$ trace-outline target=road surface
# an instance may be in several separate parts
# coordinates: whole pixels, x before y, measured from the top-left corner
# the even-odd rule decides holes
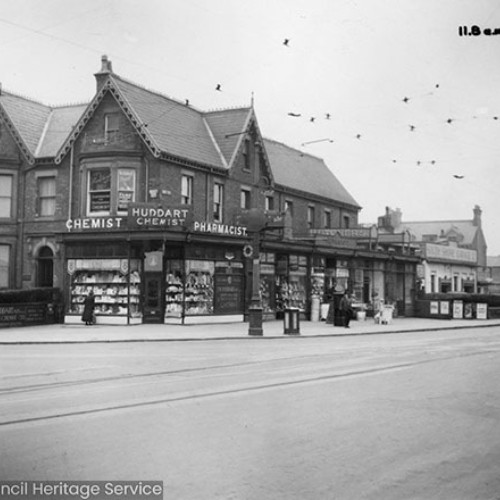
[[[220,341],[0,346],[0,480],[163,480],[166,499],[385,499],[494,499],[500,498],[500,327],[467,330],[326,338],[296,338]]]

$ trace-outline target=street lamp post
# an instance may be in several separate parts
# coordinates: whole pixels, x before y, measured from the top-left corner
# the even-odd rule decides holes
[[[260,294],[260,231],[254,231],[252,238],[252,246],[253,250],[252,255],[253,260],[252,269],[252,293],[249,311],[249,327],[248,334],[255,336],[263,336],[263,330],[262,324],[263,320],[263,311]]]

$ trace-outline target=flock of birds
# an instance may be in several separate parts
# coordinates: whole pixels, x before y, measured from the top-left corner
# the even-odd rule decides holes
[[[302,146],[313,143],[322,142],[335,142],[331,139],[322,139],[303,143]],[[302,113],[291,111],[286,114],[293,118],[302,118]],[[415,162],[419,166],[428,163],[432,165],[436,165],[436,160],[432,160],[428,162],[419,161]],[[401,101],[405,104],[409,104],[413,97],[404,96]],[[290,38],[285,38],[282,43],[284,47],[290,47]],[[450,125],[457,121],[455,118],[447,118],[445,122]],[[410,132],[415,132],[417,127],[413,124],[408,125]],[[219,82],[215,87],[215,91],[222,92],[222,86]],[[455,174],[452,176],[456,179],[464,179],[464,175]],[[332,118],[330,113],[324,113],[324,119],[329,120]],[[316,116],[309,116],[309,122],[312,123],[316,122]],[[362,134],[357,133],[354,137],[358,140],[362,140]],[[434,85],[434,89],[440,89],[440,84],[438,83]],[[492,120],[498,120],[499,116],[493,116]],[[434,91],[432,91],[425,95],[432,95]],[[189,100],[186,100],[186,105],[189,105]],[[397,160],[392,160],[393,163],[397,163]],[[475,115],[473,118],[477,118]]]

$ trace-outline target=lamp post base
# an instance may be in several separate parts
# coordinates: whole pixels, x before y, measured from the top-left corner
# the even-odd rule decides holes
[[[262,336],[263,334],[262,322],[263,316],[263,311],[262,307],[254,306],[249,307],[249,326],[248,335],[258,336]]]

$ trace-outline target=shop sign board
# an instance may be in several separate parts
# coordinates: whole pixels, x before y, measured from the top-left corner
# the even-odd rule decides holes
[[[440,314],[443,315],[449,315],[449,302],[447,301],[440,301]]]
[[[427,260],[431,259],[454,262],[456,261],[461,262],[467,262],[473,264],[475,264],[477,260],[477,254],[476,250],[473,250],[450,246],[429,243],[425,243],[425,256]]]
[[[242,284],[243,276],[241,275],[231,275],[217,274],[215,280],[214,306],[215,312],[220,314],[237,313],[241,313],[243,310],[243,282]]]
[[[194,221],[192,229],[196,232],[216,234],[222,235],[237,236],[247,236],[247,228],[244,226],[226,225],[228,224],[217,223],[198,221]]]
[[[477,303],[476,306],[476,318],[479,319],[487,319],[487,313],[488,305],[485,303]]]
[[[67,230],[70,232],[89,231],[102,230],[106,231],[119,229],[123,229],[125,226],[125,217],[88,217],[86,218],[67,219],[66,224]]]
[[[456,319],[462,319],[463,317],[463,301],[458,300],[454,300],[453,303],[453,318]]]
[[[128,259],[68,259],[67,264],[67,268],[68,274],[72,275],[77,271],[119,271],[124,274],[128,273]]]
[[[0,308],[0,326],[18,326],[42,324],[46,322],[47,303],[27,303],[25,304],[3,304]]]
[[[349,239],[366,239],[370,238],[375,239],[378,233],[376,226],[373,226],[369,228],[334,228],[330,229],[326,228],[322,229],[309,229],[309,235],[320,235],[324,236],[344,238]]]
[[[435,315],[439,314],[439,302],[437,301],[431,301],[430,304],[430,314]]]
[[[132,203],[128,205],[128,225],[129,229],[181,229],[187,226],[192,215],[191,207],[184,205],[164,207],[156,205],[141,203]]]

